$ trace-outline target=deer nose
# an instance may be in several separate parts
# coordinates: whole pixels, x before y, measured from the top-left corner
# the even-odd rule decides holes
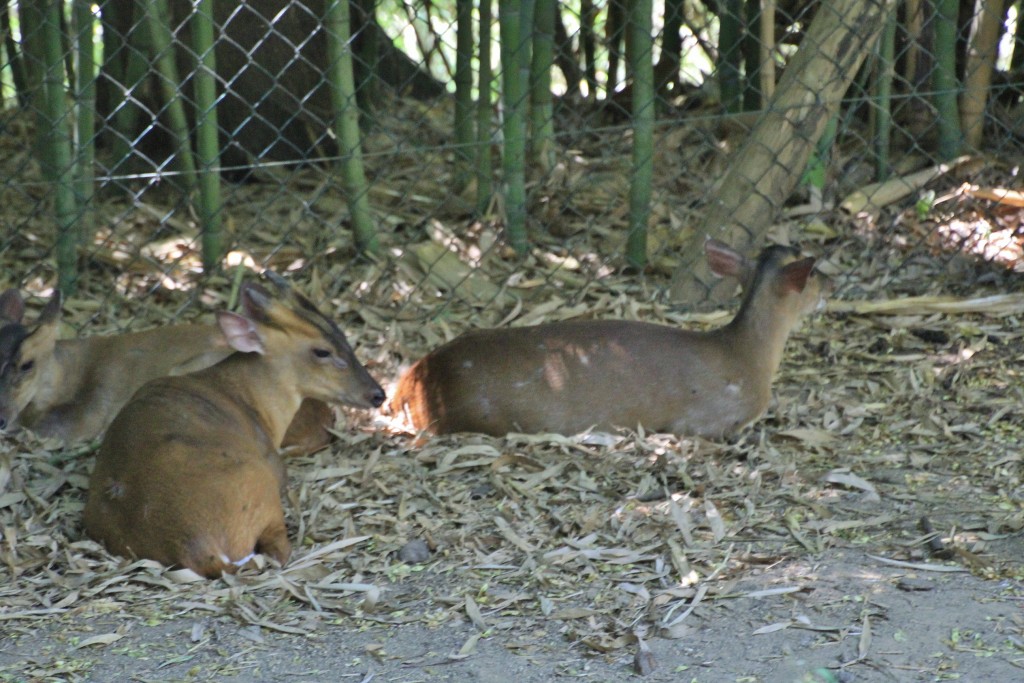
[[[374,407],[379,407],[385,402],[386,398],[386,394],[382,388],[378,387],[370,393],[369,399],[371,403]]]

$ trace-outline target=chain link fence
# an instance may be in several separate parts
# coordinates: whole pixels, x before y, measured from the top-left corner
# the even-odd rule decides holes
[[[320,296],[343,299],[367,315],[442,323],[457,313],[460,327],[592,313],[606,304],[628,315],[628,300],[665,301],[672,273],[701,245],[709,200],[720,200],[720,181],[797,59],[821,3],[660,0],[652,4],[655,120],[645,266],[639,272],[626,261],[631,182],[636,170],[628,13],[635,6],[622,0],[556,3],[553,29],[551,143],[525,170],[525,208],[530,250],[515,255],[502,233],[509,208],[502,167],[504,131],[498,8],[476,3],[354,0],[346,4],[366,196],[379,250],[362,252],[352,230],[352,188],[343,175],[346,145],[339,143],[326,16],[334,2],[267,0],[244,3],[110,1],[7,2],[3,21],[0,244],[8,285],[42,295],[56,284],[61,260],[75,265],[79,324],[117,330],[182,317],[226,300],[238,265],[293,271]],[[823,133],[803,140],[814,148],[803,168],[785,168],[799,180],[770,217],[745,229],[743,248],[750,250],[764,239],[818,244],[851,297],[879,294],[855,277],[865,260],[885,261],[878,277],[892,282],[892,295],[964,289],[963,262],[999,281],[1021,266],[1020,162],[1024,145],[1024,56],[1019,3],[980,0],[932,10],[932,3],[900,2],[875,41],[846,47],[865,56]],[[473,29],[473,74],[479,73],[481,27],[486,24],[494,75],[482,106],[479,86],[471,95],[484,144],[460,138],[455,129],[459,7],[468,7]],[[198,139],[206,115],[200,94],[205,61],[195,17],[210,8],[214,30],[217,142],[216,167],[205,166]],[[203,236],[214,219],[220,227],[220,251],[214,272],[203,266]],[[892,279],[899,266],[923,261],[950,278]],[[215,179],[220,198],[214,218],[204,207],[200,176]],[[495,184],[489,195],[465,160],[484,160]],[[46,147],[54,137],[67,141],[68,154],[55,156]],[[76,235],[69,253],[58,246],[70,230]],[[964,108],[977,91],[985,94],[980,107]],[[62,182],[74,200],[61,206]],[[46,84],[62,91],[55,102]]]

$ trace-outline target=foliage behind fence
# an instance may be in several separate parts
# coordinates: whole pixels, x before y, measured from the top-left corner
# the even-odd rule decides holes
[[[335,296],[344,290],[399,314],[414,299],[435,317],[451,305],[489,312],[484,322],[497,322],[533,291],[556,289],[571,300],[617,271],[652,291],[666,291],[671,276],[689,272],[707,232],[749,248],[766,238],[829,241],[858,232],[894,237],[908,250],[985,242],[985,258],[1020,264],[1020,210],[1011,202],[1024,140],[1024,44],[1019,1],[817,3],[672,0],[645,1],[377,3],[372,0],[99,2],[26,0],[5,5],[0,129],[3,175],[2,242],[11,286],[79,288],[92,297],[114,290],[138,301],[166,301],[240,262],[302,270]],[[965,212],[988,219],[957,230],[952,219]],[[980,224],[1001,235],[996,250],[976,233]],[[705,296],[691,291],[681,297],[694,304]]]

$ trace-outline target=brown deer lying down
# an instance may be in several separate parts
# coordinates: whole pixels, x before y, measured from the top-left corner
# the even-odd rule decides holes
[[[218,313],[218,326],[235,353],[214,366],[186,375],[156,379],[143,386],[119,412],[103,438],[90,482],[84,518],[86,532],[114,553],[186,567],[208,578],[234,572],[260,552],[286,563],[290,553],[280,495],[287,476],[277,448],[304,398],[370,409],[382,405],[386,394],[357,359],[339,328],[302,296],[292,292],[277,278],[281,296],[275,298],[259,285],[247,284],[241,292],[245,316],[227,312]]]
[[[233,353],[216,325],[194,324],[171,325],[140,332],[64,340],[57,340],[61,311],[61,294],[56,292],[33,325],[23,324],[24,302],[18,290],[13,289],[0,293],[0,431],[10,431],[20,424],[43,436],[60,438],[67,443],[96,438],[106,429],[118,411],[143,384],[158,377],[183,374],[212,365]],[[285,445],[295,451],[312,452],[326,445],[331,438],[327,429],[334,425],[334,412],[322,402],[310,401],[303,406],[285,440]]]
[[[812,271],[814,258],[800,258],[796,250],[772,245],[755,261],[749,261],[721,241],[708,240],[704,248],[712,271],[719,276],[734,276],[741,280],[746,295],[735,318],[725,326],[703,333],[654,324],[613,320],[566,321],[527,327],[471,331],[458,337],[421,358],[400,379],[390,405],[393,414],[403,414],[415,429],[440,434],[468,431],[499,435],[511,432],[576,434],[589,428],[626,427],[718,438],[733,434],[761,416],[769,404],[772,378],[780,364],[785,343],[802,314],[822,301],[823,279]]]

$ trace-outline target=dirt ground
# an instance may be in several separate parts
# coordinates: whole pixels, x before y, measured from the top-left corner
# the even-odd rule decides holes
[[[642,681],[763,682],[1024,681],[1024,584],[1011,580],[982,580],[965,573],[931,573],[885,565],[860,550],[847,549],[783,561],[735,583],[732,594],[697,606],[673,638],[653,636],[644,641],[650,650],[650,671]],[[309,635],[291,635],[200,613],[121,616],[97,606],[46,619],[41,630],[6,623],[0,657],[0,680],[177,681],[395,681],[457,681],[542,683],[550,680],[641,681],[634,660],[635,647],[597,655],[565,638],[567,624],[514,616],[495,618],[483,634],[467,618],[431,628],[420,624],[393,625],[355,617],[326,615]],[[443,594],[451,583],[443,574],[423,573],[387,588],[386,592],[419,594],[408,610],[433,610],[431,593]]]

